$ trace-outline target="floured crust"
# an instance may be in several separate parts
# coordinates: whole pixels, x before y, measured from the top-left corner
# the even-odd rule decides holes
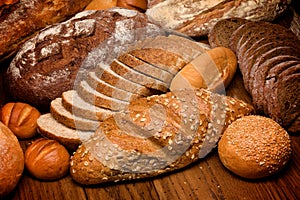
[[[285,1],[283,2],[279,0],[274,1],[266,0],[255,1],[253,0],[231,1],[219,0],[199,0],[195,1],[185,0],[164,0],[166,1],[161,1],[154,5],[151,2],[151,8],[147,10],[146,14],[157,23],[166,28],[179,31],[180,32],[190,36],[202,36],[207,35],[212,27],[218,20],[233,17],[244,18],[253,21],[271,21],[284,12],[291,1]]]

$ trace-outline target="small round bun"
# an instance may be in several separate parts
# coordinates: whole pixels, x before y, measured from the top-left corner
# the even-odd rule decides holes
[[[28,171],[35,177],[42,180],[54,180],[59,179],[63,177],[68,173],[70,156],[68,152],[65,147],[58,142],[57,141],[44,138],[41,138],[34,141],[27,149],[25,153],[25,165]]]
[[[218,147],[219,158],[225,167],[234,173],[242,177],[250,179],[256,179],[266,177],[276,173],[283,169],[289,160],[292,152],[290,139],[288,133],[277,123],[272,119],[260,116],[250,115],[241,118],[233,122],[225,131],[219,142]]]
[[[0,199],[8,194],[13,191],[20,179],[22,175],[24,167],[24,154],[19,142],[17,138],[7,126],[0,122]]]

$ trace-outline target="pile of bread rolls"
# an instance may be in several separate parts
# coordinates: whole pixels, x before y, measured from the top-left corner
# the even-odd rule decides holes
[[[269,118],[252,114],[256,112],[252,106],[238,99],[225,96],[226,88],[234,77],[237,70],[241,70],[241,55],[223,38],[213,37],[213,32],[219,27],[222,20],[230,22],[225,34],[249,21],[273,21],[287,10],[290,1],[254,1],[250,0],[214,2],[210,1],[172,0],[149,1],[125,0],[86,0],[75,3],[70,1],[48,3],[37,0],[32,1],[21,0],[19,1],[0,1],[0,35],[6,36],[0,43],[0,65],[5,65],[7,69],[3,83],[9,90],[9,98],[1,100],[0,147],[0,175],[0,197],[5,196],[15,188],[25,167],[35,177],[42,180],[56,180],[70,174],[75,181],[82,184],[96,184],[114,181],[147,178],[163,173],[179,169],[205,156],[219,144],[218,150],[221,161],[227,169],[242,177],[253,179],[266,177],[282,170],[291,157],[291,148],[289,134],[280,124]],[[150,159],[149,165],[125,165],[138,157],[143,161]],[[25,139],[33,139],[32,144],[22,149],[19,142]],[[257,146],[265,150],[264,154],[258,154],[253,157],[249,156]],[[194,38],[203,37],[210,43],[196,42],[187,36]],[[298,116],[291,130],[299,130]],[[293,22],[292,31],[297,32],[297,23]],[[25,11],[26,19],[16,13]],[[39,7],[47,8],[44,12],[40,12]],[[8,99],[14,102],[4,103]],[[110,156],[117,153],[118,157]],[[121,136],[115,132],[122,132]],[[102,147],[109,144],[109,148]],[[13,148],[14,152],[8,150]]]

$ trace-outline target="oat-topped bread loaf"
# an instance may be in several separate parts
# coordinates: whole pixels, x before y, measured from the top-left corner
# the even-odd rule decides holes
[[[300,83],[299,78],[300,46],[300,42],[296,36],[292,31],[280,25],[267,22],[248,22],[238,27],[232,34],[229,40],[229,45],[232,50],[235,51],[238,59],[239,68],[242,74],[244,84],[246,89],[252,97],[253,104],[257,112],[263,115],[269,116],[290,132],[298,132],[300,127],[296,128],[296,124],[299,124],[300,105],[299,90]],[[226,27],[221,28],[226,31]]]
[[[219,0],[166,0],[162,1],[153,1],[149,3],[150,8],[146,12],[147,15],[163,27],[178,31],[190,36],[203,36],[207,35],[212,27],[218,20],[233,17],[244,18],[253,21],[272,21],[286,10],[288,5],[291,3],[291,0],[285,1],[287,0],[260,0],[256,1],[252,0],[231,1]]]
[[[77,183],[88,185],[116,181],[132,180],[142,178],[147,178],[182,168],[206,156],[216,145],[224,129],[233,121],[245,115],[252,113],[253,107],[237,99],[216,94],[203,89],[197,90],[180,90],[160,95],[156,95],[149,97],[141,98],[131,102],[129,108],[103,121],[93,137],[81,145],[73,155],[71,159],[70,170],[71,176]]]
[[[0,61],[9,58],[15,54],[23,43],[31,37],[38,31],[46,26],[60,22],[66,19],[83,10],[84,8],[91,0],[76,1],[66,0],[61,1],[59,0],[21,0],[13,4],[0,7],[0,33],[1,37],[0,44]]]
[[[137,11],[119,8],[113,8],[106,10],[92,10],[80,12],[72,18],[64,22],[45,28],[34,37],[25,43],[11,63],[6,74],[8,85],[8,90],[12,98],[20,101],[27,102],[40,108],[48,108],[50,101],[61,95],[65,91],[73,89],[75,80],[82,75],[85,69],[92,69],[100,62],[105,62],[110,63],[111,59],[116,58],[119,53],[126,49],[127,45],[133,43],[138,40],[155,35],[161,34],[159,27],[150,22],[145,14],[140,13]]]

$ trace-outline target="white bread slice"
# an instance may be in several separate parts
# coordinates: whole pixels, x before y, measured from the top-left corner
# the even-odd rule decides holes
[[[116,59],[111,63],[110,67],[114,72],[127,79],[138,84],[140,84],[148,88],[164,92],[167,92],[168,90],[168,85],[165,83],[157,79],[153,78],[148,75],[146,75],[137,71],[133,69],[121,62]]]
[[[163,82],[167,85],[169,86],[171,82],[174,77],[174,75],[167,71],[161,69],[155,66],[145,62],[137,58],[130,54],[126,53],[125,53],[121,55],[120,55],[117,60],[131,68],[139,72],[149,76],[153,78],[157,79]]]
[[[89,72],[87,76],[86,81],[89,85],[97,91],[107,96],[121,100],[128,101],[129,101],[136,98],[141,97],[141,95],[132,93],[113,86],[106,82],[102,80],[97,76],[95,72],[91,71],[92,72]]]
[[[80,97],[89,103],[99,107],[109,109],[115,111],[123,110],[123,109],[127,107],[129,101],[121,100],[111,97],[107,96],[99,92],[94,89],[85,81],[81,81],[77,89],[77,93],[78,93]]]
[[[51,139],[56,140],[66,147],[67,149],[72,151],[76,150],[81,143],[83,142],[81,141],[86,141],[91,138],[94,133],[94,131],[83,131],[70,128],[61,123],[54,119],[51,113],[47,113],[40,116],[37,121],[37,129],[40,134],[45,137]]]
[[[103,108],[96,106],[93,105],[83,100],[78,94],[76,90],[71,90],[64,92],[62,95],[62,104],[68,111],[77,116],[88,119],[102,121],[108,117],[113,115],[114,113],[112,110]]]
[[[96,75],[102,80],[107,83],[117,88],[128,91],[129,92],[134,94],[138,94],[142,96],[149,96],[154,94],[158,92],[156,91],[154,91],[142,85],[135,83],[124,78],[116,73],[112,70],[109,68],[111,67],[103,64],[99,64],[97,69],[95,71]]]
[[[74,115],[72,113],[65,109],[65,108],[62,104],[62,98],[60,97],[51,101],[50,108],[50,112],[52,115],[54,119],[68,127],[76,129],[88,131],[92,131],[96,130],[99,126],[100,122],[99,121],[82,118]]]

